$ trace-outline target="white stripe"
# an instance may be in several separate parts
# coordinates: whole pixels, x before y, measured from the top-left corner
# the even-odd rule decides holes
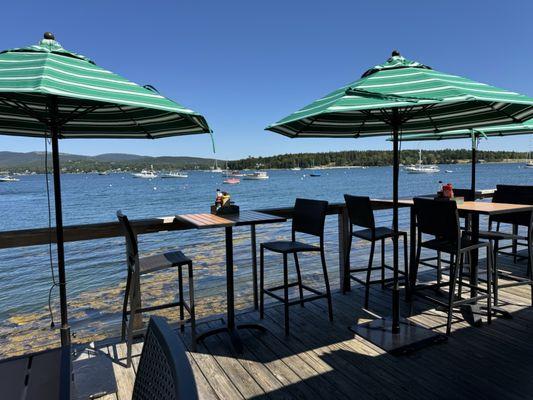
[[[410,81],[391,83],[384,84],[370,85],[362,85],[355,87],[356,89],[361,88],[367,88],[390,87],[395,86],[412,85],[427,82],[437,81],[442,82],[462,84],[466,85],[481,86],[489,86],[483,83],[473,82],[464,82],[444,79],[434,78],[427,78],[425,79]]]
[[[134,83],[126,80],[119,80],[107,78],[91,76],[73,73],[65,70],[56,68],[48,65],[44,65],[40,66],[29,67],[7,68],[1,68],[0,73],[4,73],[6,71],[16,71],[35,70],[39,70],[43,69],[48,70],[48,69],[59,73],[84,79],[101,81],[127,85],[138,86]],[[12,79],[20,79],[15,77]]]
[[[391,94],[397,95],[401,95],[419,93],[424,93],[443,90],[448,89],[459,89],[454,86],[441,86],[440,87],[421,89],[405,91],[395,92]],[[519,95],[518,93],[506,91],[494,90],[485,90],[468,88],[463,90],[470,92],[471,91],[476,92],[496,94],[515,95]]]

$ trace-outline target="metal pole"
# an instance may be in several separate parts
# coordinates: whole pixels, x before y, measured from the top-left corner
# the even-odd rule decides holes
[[[477,137],[474,135],[472,135],[472,158],[471,163],[472,161],[471,170],[471,191],[472,191],[474,196],[475,196],[476,184],[476,175],[477,153]]]
[[[400,123],[398,109],[394,108],[392,111],[393,147],[393,268],[392,311],[392,333],[400,333],[400,306],[399,301],[400,295],[398,279],[399,261],[398,234],[398,200],[399,164],[399,129]]]
[[[59,282],[60,305],[61,319],[61,345],[66,346],[70,345],[70,328],[68,324],[66,285],[65,260],[64,253],[64,241],[62,211],[61,190],[60,175],[59,150],[58,140],[59,138],[59,131],[56,123],[57,111],[57,98],[51,95],[50,102],[50,124],[52,147],[53,173],[54,185],[54,192],[56,228],[57,259]]]

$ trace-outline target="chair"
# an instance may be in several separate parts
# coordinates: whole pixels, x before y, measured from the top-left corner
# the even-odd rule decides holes
[[[198,394],[194,377],[184,346],[163,318],[152,316],[149,323],[136,375],[132,396],[132,400],[181,400],[198,400]]]
[[[435,200],[423,198],[414,198],[414,210],[416,217],[418,230],[417,239],[416,263],[415,271],[420,259],[422,248],[430,249],[442,253],[450,254],[450,270],[448,282],[438,282],[437,284],[415,285],[411,288],[411,293],[424,298],[446,308],[448,312],[446,330],[448,336],[451,332],[451,323],[453,308],[465,304],[476,302],[483,299],[487,299],[488,323],[491,323],[491,277],[493,272],[492,255],[492,247],[490,242],[475,242],[461,234],[457,204],[453,201]],[[474,282],[464,283],[461,278],[464,261],[464,256],[473,250],[477,250],[487,248],[487,284],[486,288],[478,286]],[[439,289],[446,286],[450,287],[447,302],[425,295],[420,291],[428,288]],[[462,300],[462,289],[463,285],[478,290],[482,294]],[[422,241],[422,234],[433,236],[430,240]],[[455,291],[458,279],[458,299],[456,300]]]
[[[126,240],[127,266],[127,279],[123,305],[121,335],[123,340],[127,339],[127,367],[131,365],[131,349],[133,338],[133,325],[135,320],[132,316],[144,312],[153,311],[173,307],[179,307],[180,330],[184,332],[184,308],[189,312],[192,334],[192,344],[194,349],[196,339],[194,300],[193,271],[192,261],[179,251],[170,252],[139,258],[137,238],[126,215],[118,210],[117,217]],[[139,308],[140,276],[175,267],[178,269],[179,301],[150,307]],[[183,266],[188,267],[190,305],[184,301],[183,290]]]
[[[308,199],[296,199],[292,221],[292,240],[267,242],[260,245],[260,318],[264,319],[264,293],[284,304],[285,335],[289,335],[289,306],[297,304],[304,306],[305,302],[326,298],[328,305],[329,321],[333,320],[332,301],[324,250],[324,228],[328,202]],[[325,293],[302,283],[298,254],[302,252],[320,252],[325,285]],[[264,257],[265,249],[283,255],[283,285],[268,288],[264,288]],[[293,254],[297,277],[297,281],[288,283],[288,254]],[[304,243],[296,240],[296,233],[305,234],[319,238],[319,246]],[[299,286],[299,300],[289,300],[289,287]],[[279,296],[274,292],[278,290],[284,290],[284,297]],[[304,298],[304,289],[313,294]]]
[[[533,212],[521,212],[519,213],[511,213],[491,216],[489,219],[489,231],[479,231],[479,236],[484,239],[489,240],[493,243],[493,254],[495,274],[493,278],[494,294],[494,305],[498,306],[498,289],[503,288],[521,285],[531,285],[531,301],[533,306],[533,273],[532,269],[533,261]],[[493,202],[520,204],[528,204],[533,205],[533,186],[497,185],[497,189],[493,197]],[[528,264],[525,278],[509,274],[504,274],[498,268],[498,254],[512,255],[516,264],[518,258],[525,257],[517,254],[517,245],[522,245],[527,247],[527,260]],[[500,229],[502,223],[512,225],[512,233],[502,232]],[[503,284],[499,284],[499,276],[501,275],[514,282]],[[521,226],[525,227],[527,232],[526,235],[520,235],[517,228]],[[504,246],[500,246],[501,240],[511,240],[512,244]],[[495,221],[497,226],[496,230],[491,229]],[[511,252],[501,250],[512,248]]]
[[[385,269],[392,270],[394,269],[385,263],[385,240],[394,237],[394,231],[387,227],[376,227],[372,205],[369,197],[361,196],[354,196],[346,194],[344,196],[350,221],[350,232],[347,253],[345,258],[346,262],[345,268],[349,273],[351,279],[365,286],[365,308],[368,308],[369,296],[369,289],[372,284],[381,284],[382,288],[385,288],[386,283],[390,282],[393,278],[385,278]],[[350,254],[353,237],[371,242],[370,255],[367,267],[361,268],[351,268],[350,261]],[[375,248],[375,243],[381,240],[381,265],[377,267],[373,267],[373,260]],[[408,262],[407,257],[407,236],[406,232],[399,231],[397,235],[403,237],[404,247],[404,265],[407,271]],[[377,279],[371,280],[371,275],[373,270],[381,270],[381,279]],[[404,277],[406,288],[408,284],[408,274],[404,271],[398,271]],[[366,272],[366,280],[360,279],[356,274],[362,272]],[[354,225],[365,229],[354,231]]]

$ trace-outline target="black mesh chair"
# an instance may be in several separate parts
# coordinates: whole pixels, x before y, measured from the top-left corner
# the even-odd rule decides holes
[[[450,335],[453,308],[465,304],[476,302],[483,299],[487,299],[488,322],[491,323],[491,279],[493,271],[492,256],[492,247],[490,242],[474,242],[465,235],[461,234],[457,204],[453,201],[434,200],[425,198],[414,198],[414,211],[416,216],[418,232],[415,270],[417,270],[422,248],[433,250],[440,254],[445,253],[450,255],[450,266],[449,281],[435,284],[415,285],[411,288],[411,293],[422,297],[446,308],[448,312],[446,334]],[[471,282],[466,283],[461,280],[464,261],[464,256],[474,250],[483,248],[487,249],[487,284],[485,288]],[[439,289],[446,286],[449,288],[448,301],[446,302],[424,294],[423,289]],[[462,286],[477,289],[481,294],[466,299],[462,298]],[[422,241],[422,234],[433,236],[430,240]],[[457,280],[458,282],[458,296],[455,295]]]
[[[495,274],[493,279],[494,289],[494,305],[498,305],[498,289],[503,288],[521,285],[531,285],[531,301],[533,306],[533,273],[532,269],[533,261],[533,212],[520,212],[490,216],[489,221],[489,231],[479,231],[480,238],[489,240],[493,243]],[[493,202],[504,203],[533,205],[533,186],[501,185],[497,185],[497,189],[493,197]],[[526,276],[522,277],[512,274],[504,273],[498,270],[498,254],[504,254],[513,256],[515,264],[518,259],[525,258],[516,252],[518,244],[527,247],[527,267]],[[500,231],[501,224],[508,224],[512,225],[512,233]],[[498,278],[501,275],[508,279],[514,281],[506,284],[500,284]],[[526,227],[526,235],[520,235],[518,231],[518,227]],[[500,241],[505,241],[510,240],[511,244],[504,246],[500,246]],[[492,230],[494,222],[496,225],[496,229]],[[504,250],[512,248],[510,252]]]
[[[139,257],[137,238],[126,215],[118,210],[117,217],[126,240],[127,266],[127,279],[123,305],[121,334],[123,340],[127,340],[127,366],[131,366],[131,350],[133,339],[133,326],[135,318],[131,317],[137,314],[173,307],[179,307],[180,328],[183,333],[185,325],[184,308],[189,312],[192,334],[192,343],[194,348],[196,340],[194,301],[193,270],[192,261],[179,251],[170,252],[144,257]],[[175,267],[178,269],[179,301],[149,307],[139,308],[140,276]],[[183,287],[183,266],[188,266],[188,276],[190,303],[184,302]]]
[[[136,375],[132,396],[132,400],[198,400],[198,394],[194,377],[184,346],[163,318],[154,316],[150,319]]]
[[[347,253],[345,258],[346,262],[345,268],[349,273],[351,279],[365,286],[365,308],[368,308],[369,296],[369,289],[372,284],[380,284],[383,289],[387,283],[392,282],[392,278],[385,278],[385,269],[392,270],[394,269],[385,263],[385,240],[394,237],[393,229],[386,227],[376,227],[372,205],[369,197],[363,196],[354,196],[346,194],[344,196],[350,221],[350,232]],[[350,255],[353,237],[371,242],[370,255],[367,267],[359,268],[351,268],[350,259]],[[373,268],[373,261],[376,241],[381,241],[381,265]],[[406,269],[408,264],[407,257],[407,233],[399,230],[398,235],[403,238],[404,248],[404,265]],[[377,279],[371,280],[371,275],[373,270],[381,270],[381,279]],[[408,283],[407,275],[405,271],[398,272],[403,275],[406,287]],[[356,275],[362,272],[366,272],[366,280],[363,280]],[[361,227],[365,229],[354,231],[354,226]]]
[[[437,283],[442,283],[442,273],[449,270],[449,264],[447,260],[442,259],[441,255],[439,251],[437,251],[437,255],[419,259],[419,264],[436,269],[437,273]],[[475,191],[468,189],[454,188],[453,191],[455,197],[463,197],[465,201],[475,201],[476,199]],[[464,223],[461,228],[465,230],[471,230],[471,220],[470,215],[459,212],[459,217],[465,219]],[[436,264],[432,263],[436,261]]]
[[[285,327],[285,334],[289,335],[289,306],[296,304],[303,306],[305,302],[323,298],[327,298],[329,317],[330,321],[333,321],[332,301],[324,250],[324,228],[328,202],[308,199],[296,199],[292,221],[292,239],[288,241],[274,241],[260,244],[260,318],[264,319],[264,293],[284,303]],[[302,283],[298,254],[302,252],[320,252],[325,285],[325,293]],[[283,285],[268,288],[264,288],[264,254],[265,250],[283,254]],[[297,282],[288,283],[288,254],[293,254],[297,276]],[[319,238],[319,246],[304,243],[296,240],[296,233],[311,235]],[[299,300],[289,300],[289,287],[299,286]],[[279,296],[274,292],[278,290],[284,290],[284,297]],[[304,298],[304,289],[313,294]]]

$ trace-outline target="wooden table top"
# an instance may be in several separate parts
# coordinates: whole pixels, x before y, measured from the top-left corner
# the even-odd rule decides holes
[[[287,219],[280,217],[255,211],[248,211],[244,210],[237,214],[220,215],[216,215],[208,213],[176,215],[175,218],[190,224],[199,229],[219,228],[226,227],[249,225],[283,222]]]
[[[533,205],[516,204],[506,203],[484,202],[466,201],[457,205],[458,210],[468,212],[480,214],[491,215],[516,212],[533,211]],[[398,203],[400,207],[412,207],[414,203],[413,199],[399,199]],[[392,199],[376,199],[371,201],[381,204],[392,204]]]

